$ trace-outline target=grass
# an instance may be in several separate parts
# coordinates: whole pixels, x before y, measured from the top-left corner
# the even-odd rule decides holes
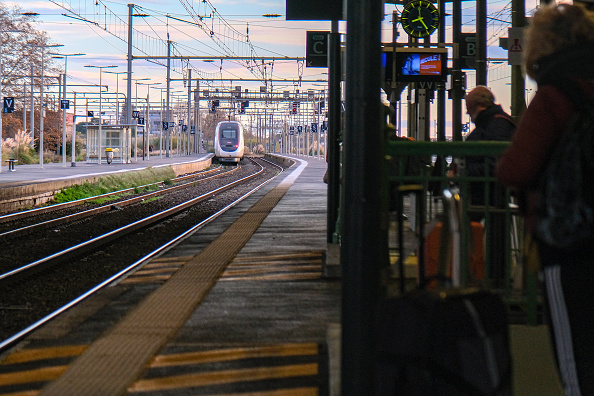
[[[141,187],[152,183],[163,182],[167,185],[172,185],[171,179],[175,177],[175,173],[171,167],[161,167],[159,168],[149,168],[135,172],[129,172],[101,177],[98,182],[92,183],[85,183],[81,185],[75,185],[63,189],[57,193],[49,204],[68,202],[130,188],[135,188],[136,194],[143,191],[148,191],[156,189],[156,187]],[[113,197],[107,197],[105,201],[116,199]]]
[[[153,197],[146,199],[142,201],[142,204],[144,204],[154,201],[164,198],[163,196],[156,196],[154,197]]]

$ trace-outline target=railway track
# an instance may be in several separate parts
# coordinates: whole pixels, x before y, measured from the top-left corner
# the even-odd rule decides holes
[[[71,220],[66,219],[69,215],[73,215],[72,219],[76,216],[85,217],[81,213],[88,211],[89,216],[93,214],[93,210],[101,211],[99,202],[109,200],[109,205],[103,205],[104,209],[116,203],[120,206],[135,203],[135,199],[139,200],[185,187],[187,183],[201,182],[237,171],[238,167],[229,167],[217,166],[216,168],[187,175],[177,177],[171,180],[134,187],[67,202],[43,206],[31,209],[0,215],[0,241],[19,235],[21,229],[33,229],[44,223],[51,223],[55,224],[61,221],[66,222]],[[153,192],[141,192],[149,190]],[[174,185],[168,188],[167,185]]]
[[[46,219],[41,226],[29,226],[26,231],[14,231],[0,236],[1,251],[0,266],[0,339],[6,340],[0,344],[0,350],[64,310],[147,260],[188,233],[193,232],[216,213],[224,210],[253,192],[277,174],[280,167],[258,160],[245,163],[241,170],[203,183],[190,182],[176,188],[159,191],[159,195],[137,197],[129,205],[111,204],[108,211],[103,210],[68,220],[56,220],[48,226]]]

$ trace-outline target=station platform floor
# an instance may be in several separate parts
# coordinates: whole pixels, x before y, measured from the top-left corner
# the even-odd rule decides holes
[[[0,188],[14,185],[46,182],[56,180],[65,180],[73,178],[81,178],[86,176],[103,175],[122,172],[128,172],[149,167],[167,166],[173,164],[181,164],[200,160],[212,157],[212,154],[173,155],[173,154],[169,157],[156,155],[143,159],[139,157],[126,164],[118,163],[114,163],[108,164],[104,162],[100,164],[80,161],[76,162],[74,167],[70,160],[65,163],[54,163],[38,164],[16,165],[11,172],[6,164],[2,164],[0,174]]]
[[[326,167],[325,160],[295,156],[295,165],[246,199],[160,256],[152,259],[139,270],[57,317],[0,357],[0,394],[15,395],[260,395],[267,396],[340,395],[340,337],[341,278],[324,276],[328,267],[339,265],[336,246],[326,244],[326,185],[322,180]],[[554,366],[546,325],[533,327],[513,325],[510,330],[514,369],[514,395],[563,395]]]

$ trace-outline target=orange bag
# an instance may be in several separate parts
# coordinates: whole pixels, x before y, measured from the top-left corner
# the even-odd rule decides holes
[[[443,279],[444,275],[448,277],[451,273],[452,260],[451,255],[448,261],[447,274],[439,274],[439,254],[441,234],[443,223],[439,221],[428,225],[426,229],[425,244],[425,277],[427,280],[427,288],[430,289],[436,286],[436,280]],[[484,235],[484,228],[480,222],[471,222],[472,236],[469,258],[470,266],[468,284],[472,285],[485,278],[485,268],[484,245],[483,241]]]

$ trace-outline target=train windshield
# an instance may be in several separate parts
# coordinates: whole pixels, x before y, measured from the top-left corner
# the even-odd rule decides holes
[[[237,129],[234,129],[226,128],[221,130],[221,138],[228,139],[237,139],[238,132]]]

